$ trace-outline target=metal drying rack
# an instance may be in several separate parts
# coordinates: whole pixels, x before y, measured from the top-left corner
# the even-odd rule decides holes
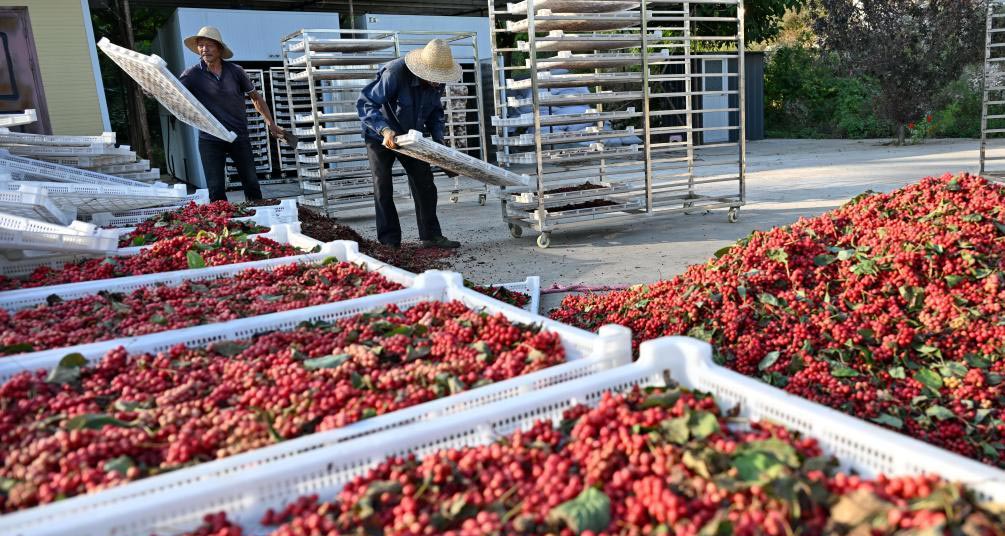
[[[488,5],[492,38],[495,143],[500,164],[507,167],[532,166],[532,187],[501,189],[502,215],[514,237],[521,237],[525,228],[538,232],[537,245],[546,249],[555,230],[625,221],[662,214],[703,212],[715,208],[728,208],[728,222],[737,221],[739,207],[745,204],[744,37],[742,0],[649,0],[609,2],[580,0],[527,0],[501,10],[490,0]],[[589,93],[553,95],[557,88],[589,88]],[[553,106],[589,105],[587,112],[567,113]],[[585,124],[592,126],[571,131],[556,126]],[[572,69],[565,73],[551,73],[554,68]]]

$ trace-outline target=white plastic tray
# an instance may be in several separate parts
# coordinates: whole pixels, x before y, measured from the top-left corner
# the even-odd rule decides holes
[[[318,116],[320,122],[359,122],[360,120],[357,112],[332,112],[330,113],[319,113]],[[295,118],[295,122],[299,124],[313,124],[314,118],[312,114],[296,114]]]
[[[88,184],[130,186],[149,188],[151,185],[121,177],[89,171],[70,166],[13,155],[4,149],[0,149],[0,168],[10,172],[15,179],[24,180],[51,181]]]
[[[618,30],[638,26],[641,22],[641,12],[587,13],[560,13],[542,9],[537,12],[535,19],[535,31],[539,32],[556,30],[569,31],[593,31]],[[507,21],[507,30],[511,32],[528,32],[529,24],[527,18],[517,21]],[[641,43],[641,40],[637,38],[637,42]]]
[[[545,94],[540,96],[539,105],[543,107],[550,106],[569,106],[587,104],[595,104],[641,100],[643,96],[642,91],[624,91],[622,92],[598,92],[582,94],[560,95]],[[514,108],[533,105],[532,97],[522,98],[509,97],[507,101],[509,106]]]
[[[398,136],[394,141],[398,146],[397,151],[407,155],[481,182],[498,186],[527,186],[530,180],[527,175],[519,175],[510,171],[489,164],[457,150],[441,145],[429,139],[424,138],[421,133],[413,130],[406,134]]]
[[[603,121],[629,119],[637,116],[634,106],[624,110],[605,112],[591,112],[576,114],[570,114],[548,115],[540,117],[540,125],[547,126],[570,124],[593,123]],[[518,116],[503,118],[492,116],[491,121],[493,126],[508,127],[534,127],[534,113],[526,113]],[[576,132],[571,132],[570,135],[574,136]],[[569,142],[581,141],[573,139]]]
[[[245,270],[254,269],[271,271],[280,266],[298,263],[317,264],[332,256],[340,260],[364,265],[367,270],[379,273],[389,280],[407,287],[414,283],[415,275],[359,253],[357,243],[349,241],[337,241],[321,245],[321,251],[301,255],[196,269],[65,284],[0,292],[0,307],[11,312],[47,303],[47,297],[54,295],[67,301],[95,294],[102,291],[124,293],[155,285],[176,286],[186,281],[209,280],[233,276]],[[304,247],[311,245],[304,236],[295,234],[287,242]]]
[[[852,417],[822,413],[823,408],[786,394],[749,378],[707,373],[699,365],[710,360],[711,348],[703,342],[682,337],[671,337],[644,344],[640,361],[542,388],[527,389],[516,396],[429,421],[415,422],[388,433],[328,446],[214,480],[190,481],[184,491],[150,490],[149,495],[115,505],[110,501],[98,512],[68,506],[54,515],[29,517],[32,511],[0,517],[0,527],[15,535],[50,535],[63,534],[116,536],[182,532],[199,526],[204,515],[221,511],[251,534],[267,532],[258,523],[268,508],[278,508],[302,495],[317,494],[323,500],[331,500],[350,480],[363,475],[390,456],[414,455],[420,457],[445,449],[484,445],[519,429],[526,430],[539,420],[550,420],[558,427],[567,408],[582,404],[595,406],[605,392],[625,392],[635,387],[665,387],[673,379],[685,387],[715,392],[719,406],[727,412],[738,402],[741,417],[776,420],[817,439],[825,451],[838,456],[843,469],[854,469],[866,476],[936,473],[950,480],[965,482],[982,497],[1000,503],[1005,501],[1005,479],[987,474],[988,467],[940,451],[937,458],[929,458],[926,445],[906,445],[879,440]],[[694,381],[694,374],[703,375],[702,381]],[[59,524],[43,525],[55,520],[60,515]],[[890,433],[871,425],[878,432]],[[745,379],[750,385],[736,383]]]
[[[569,54],[561,51],[558,55],[550,58],[538,59],[537,64],[539,69],[555,69],[559,68],[572,69],[591,69],[608,68],[635,65],[641,65],[641,54],[624,53],[602,54]],[[649,62],[664,62],[670,60],[670,54],[665,50],[658,53],[650,53]],[[529,68],[532,64],[528,58],[525,65]]]
[[[135,158],[135,152],[127,146],[116,147],[105,144],[94,144],[87,146],[30,145],[10,145],[5,148],[12,154],[35,158],[44,157],[71,156],[86,155],[130,155]]]
[[[99,254],[112,251],[117,247],[118,235],[110,231],[99,230],[85,223],[77,222],[70,227],[4,213],[0,213],[0,249],[17,251],[28,250],[79,253],[90,253]]]
[[[133,209],[124,211],[94,213],[84,218],[102,227],[113,227],[134,226],[157,214],[178,209],[191,201],[197,204],[209,204],[208,190],[201,189],[179,201],[150,208]],[[285,221],[282,223],[292,223],[294,221]]]
[[[548,36],[535,39],[535,47],[537,51],[555,51],[588,52],[596,50],[613,50],[621,48],[632,48],[641,46],[641,36],[637,33],[629,34],[594,33],[580,34],[567,34],[561,30],[555,30],[550,32]],[[526,41],[518,41],[517,45],[520,50],[526,51],[530,50],[530,43]],[[654,41],[660,38],[660,33],[653,33],[651,37]]]
[[[556,12],[572,12],[591,13],[623,11],[641,6],[639,0],[534,0],[534,9],[547,9]],[[522,1],[516,4],[511,3],[507,5],[507,11],[511,14],[526,14],[528,9],[528,1]]]
[[[122,173],[118,176],[129,179],[139,181],[156,181],[161,177],[160,168],[151,168],[150,170],[141,172],[131,173]]]
[[[387,39],[365,39],[317,38],[306,36],[302,40],[292,43],[289,47],[289,51],[299,52],[305,50],[305,43],[307,43],[311,51],[326,52],[365,52],[381,50],[394,47],[394,41]]]
[[[128,256],[137,254],[143,248],[117,248],[120,229],[102,230],[114,237],[114,246],[112,250],[106,252],[92,253],[49,254],[48,252],[29,256],[31,257],[14,260],[0,256],[0,275],[8,277],[25,277],[41,266],[48,266],[57,268],[68,262],[72,262],[83,259],[116,255]],[[300,234],[292,224],[273,225],[269,232],[253,236],[263,236],[281,243],[286,243],[308,250],[322,243]],[[74,222],[74,225],[89,225],[82,222]]]
[[[20,144],[25,145],[85,146],[90,146],[95,144],[114,145],[116,142],[116,134],[113,132],[105,132],[98,136],[47,135],[15,132],[4,130],[0,132],[0,145]]]
[[[569,149],[558,149],[541,151],[543,162],[549,164],[561,164],[591,160],[623,158],[628,157],[637,157],[639,152],[639,145],[634,145],[622,147],[605,148],[602,143],[595,143],[588,147],[584,147]],[[498,162],[513,165],[536,165],[536,152],[512,153],[508,154],[498,153]]]
[[[35,109],[28,109],[21,113],[11,114],[0,114],[0,127],[7,127],[18,126],[32,123],[37,121],[37,115]]]
[[[501,287],[511,291],[525,294],[529,296],[530,300],[525,308],[532,314],[539,314],[540,300],[540,276],[529,276],[524,281],[519,282],[496,284],[490,285],[493,287]]]
[[[113,44],[106,38],[102,38],[96,45],[142,87],[144,91],[156,98],[169,112],[180,120],[211,135],[229,142],[236,138],[236,134],[227,130],[188,90],[168,69],[165,61],[155,55],[148,56]]]
[[[63,208],[75,208],[79,215],[92,215],[97,213],[123,211],[169,204],[180,204],[195,199],[195,196],[189,196],[185,185],[176,185],[170,188],[162,188],[45,182],[4,181],[0,180],[0,191],[16,191],[26,185],[44,188],[54,203]]]
[[[308,80],[309,71],[314,80],[336,80],[367,79],[374,78],[379,70],[375,69],[328,69],[313,68],[309,69],[290,74],[290,81]]]
[[[642,82],[642,74],[635,72],[614,72],[552,75],[549,71],[538,72],[538,88],[545,88],[576,87],[583,86],[633,84]],[[506,85],[508,89],[520,90],[532,88],[530,79],[520,80],[507,79]]]
[[[311,51],[310,53],[294,58],[288,58],[287,63],[290,66],[305,67],[309,63],[314,66],[331,65],[373,65],[382,64],[395,60],[396,56],[392,54],[345,54],[338,52],[321,52]]]
[[[305,436],[246,453],[145,479],[90,495],[81,496],[0,517],[0,534],[55,534],[52,530],[66,530],[59,525],[68,518],[78,519],[81,525],[71,531],[75,536],[168,533],[184,530],[185,525],[171,519],[154,530],[152,525],[132,525],[126,517],[114,523],[127,522],[119,528],[108,525],[105,515],[115,518],[136,508],[157,519],[159,510],[143,507],[153,501],[184,499],[197,489],[226,482],[225,476],[270,473],[273,466],[314,462],[320,453],[327,460],[329,451],[360,442],[368,443],[371,453],[381,454],[398,441],[382,441],[384,448],[378,447],[367,437],[382,431],[403,430],[449,422],[501,400],[513,402],[542,389],[624,365],[630,361],[630,331],[620,326],[604,326],[597,335],[564,325],[507,305],[465,288],[459,274],[432,271],[418,277],[414,288],[332,304],[172,332],[174,342],[154,341],[149,336],[139,338],[125,347],[129,352],[156,352],[185,341],[200,345],[216,340],[249,337],[256,333],[278,329],[290,329],[305,320],[334,320],[393,303],[406,308],[425,300],[459,300],[469,307],[493,313],[501,312],[514,322],[542,325],[543,329],[559,333],[566,351],[567,363],[362,421],[337,429]],[[198,507],[219,510],[225,505],[201,503]],[[269,503],[282,501],[282,496],[273,496]]]
[[[47,190],[41,187],[23,183],[3,182],[0,178],[0,212],[61,225],[68,225],[76,218],[76,210],[72,207],[59,207],[50,196]],[[16,188],[4,190],[4,185],[12,185]]]

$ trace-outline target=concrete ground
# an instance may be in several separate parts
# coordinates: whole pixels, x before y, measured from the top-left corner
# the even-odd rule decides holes
[[[475,182],[461,184],[472,189],[462,193],[457,204],[448,201],[452,180],[440,183],[439,217],[445,235],[464,244],[453,262],[454,269],[477,282],[517,282],[529,275],[541,275],[542,286],[579,284],[606,285],[643,283],[673,277],[690,265],[705,262],[717,250],[757,230],[763,230],[832,209],[865,190],[890,191],[928,175],[978,170],[979,140],[932,140],[920,145],[901,147],[887,146],[884,140],[767,140],[748,143],[747,205],[741,209],[738,223],[728,224],[724,208],[704,214],[662,216],[625,223],[554,232],[549,249],[538,249],[533,232],[525,232],[523,238],[513,239],[502,220],[498,201],[490,197],[486,206],[478,206]],[[397,201],[406,241],[417,239],[414,212],[408,199]],[[376,233],[371,213],[361,212],[339,218],[371,238]],[[284,185],[264,188],[267,196],[294,195],[296,186]],[[542,299],[542,312],[556,306],[562,295],[553,294]],[[230,192],[231,201],[242,201],[241,192]]]

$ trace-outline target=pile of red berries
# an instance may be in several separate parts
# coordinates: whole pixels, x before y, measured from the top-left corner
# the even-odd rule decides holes
[[[703,265],[693,266],[672,280],[607,294],[568,297],[551,317],[588,329],[615,322],[632,328],[636,343],[666,335],[688,335],[711,342],[718,363],[806,398],[998,467],[1005,465],[1005,189],[977,176],[929,178],[889,194],[862,195],[837,210],[787,226],[755,233]]]
[[[273,536],[306,536],[318,534],[483,535],[514,534],[597,535],[822,535],[936,533],[1001,535],[1005,516],[985,511],[960,487],[932,477],[880,478],[869,480],[836,472],[833,459],[823,456],[815,442],[768,423],[753,423],[750,431],[732,430],[710,397],[678,390],[634,391],[626,395],[605,394],[594,410],[581,406],[568,410],[560,428],[545,420],[490,445],[440,451],[424,458],[392,457],[346,485],[330,503],[310,495],[265,515],[260,524],[274,527]],[[220,513],[207,516],[205,526],[190,534],[236,536],[244,532]]]
[[[495,287],[478,285],[465,279],[464,285],[468,288],[495,299],[522,309],[530,302],[531,298],[529,295],[502,287]]]
[[[68,263],[59,268],[44,266],[38,268],[24,280],[0,276],[0,291],[130,276],[255,261],[272,258],[304,254],[305,252],[293,246],[262,237],[249,240],[246,234],[232,235],[226,232],[219,234],[204,232],[194,236],[180,236],[159,241],[152,246],[133,256],[97,258]]]
[[[503,316],[472,311],[460,303],[423,302],[403,311],[393,307],[328,323],[315,322],[287,332],[271,332],[249,340],[230,341],[190,348],[180,345],[157,355],[129,355],[121,346],[90,367],[79,354],[70,354],[52,371],[21,372],[0,386],[0,512],[9,512],[114,486],[125,482],[244,452],[310,433],[342,427],[361,420],[553,366],[566,360],[560,337],[533,326],[514,324]]]
[[[177,210],[165,212],[152,217],[143,222],[132,231],[120,237],[119,247],[146,246],[167,239],[182,236],[192,237],[204,232],[219,234],[226,230],[231,234],[256,234],[268,232],[268,228],[258,226],[252,222],[236,221],[232,219],[251,215],[250,211],[238,207],[225,201],[216,201],[208,204],[198,205],[192,202]]]
[[[51,295],[48,303],[10,313],[0,309],[0,355],[38,351],[123,337],[136,336],[335,302],[398,290],[404,287],[362,266],[330,258],[323,265],[293,264],[277,267],[271,271],[254,269],[245,270],[231,277],[199,281],[188,281],[176,286],[159,285],[141,288],[128,294],[101,292],[96,295],[65,301]]]

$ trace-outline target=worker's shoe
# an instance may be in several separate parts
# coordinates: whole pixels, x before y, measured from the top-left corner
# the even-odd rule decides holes
[[[422,240],[421,243],[422,247],[429,248],[435,248],[450,249],[459,248],[461,244],[457,241],[450,240],[442,236],[438,236],[430,240]]]

